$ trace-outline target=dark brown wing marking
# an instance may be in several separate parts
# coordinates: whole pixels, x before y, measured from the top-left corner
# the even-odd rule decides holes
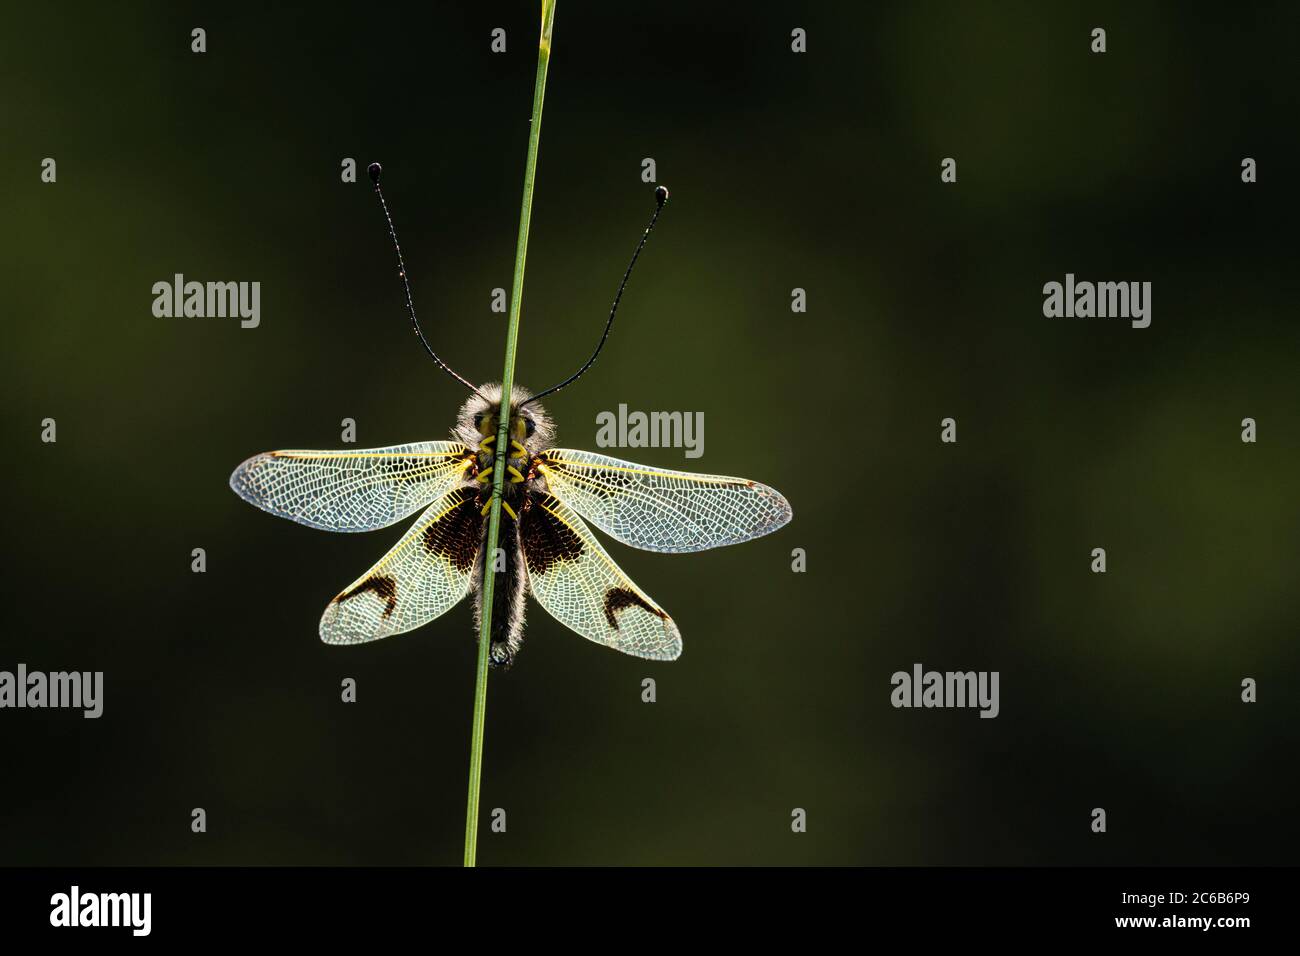
[[[667,617],[666,613],[651,604],[634,591],[623,587],[613,587],[606,592],[603,606],[605,616],[611,628],[618,630],[619,626],[616,615],[619,611],[629,607],[639,607],[663,619]]]
[[[382,615],[383,620],[389,618],[396,607],[397,599],[397,582],[391,575],[377,575],[367,578],[354,587],[340,595],[336,600],[343,601],[368,591],[373,591],[386,605]]]
[[[469,572],[473,567],[478,552],[482,521],[475,493],[469,489],[458,489],[448,495],[448,502],[454,506],[442,519],[431,524],[424,531],[423,541],[425,549],[431,554],[445,558],[460,572]]]
[[[548,509],[559,507],[552,495],[537,497],[529,502],[529,507],[521,518],[520,531],[529,574],[545,575],[557,562],[576,561],[581,558],[584,548],[582,540],[572,529],[558,520]]]

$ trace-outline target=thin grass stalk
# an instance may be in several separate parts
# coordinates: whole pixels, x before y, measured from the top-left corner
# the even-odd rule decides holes
[[[525,171],[522,203],[509,313],[502,385],[502,406],[495,449],[499,465],[494,468],[487,537],[485,543],[481,623],[479,636],[467,800],[464,865],[469,868],[476,865],[478,823],[488,676],[488,668],[495,574],[491,572],[499,539],[502,495],[506,470],[499,458],[508,451],[509,400],[513,386],[525,270],[545,88],[550,54],[555,0],[542,0],[542,9],[538,61]]]

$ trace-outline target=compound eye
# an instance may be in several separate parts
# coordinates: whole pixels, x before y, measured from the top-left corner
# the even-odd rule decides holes
[[[535,430],[535,422],[531,417],[525,416],[524,420],[526,436],[531,436]]]
[[[481,431],[483,419],[484,417],[483,413],[477,413],[473,419],[475,428]]]

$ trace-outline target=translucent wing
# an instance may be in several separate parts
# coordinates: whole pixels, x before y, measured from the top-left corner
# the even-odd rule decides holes
[[[552,494],[620,542],[646,550],[675,553],[692,552],[745,541],[770,533],[791,520],[791,507],[779,491],[746,479],[658,469],[581,450],[551,449],[541,455],[537,465]]]
[[[538,495],[520,517],[520,531],[530,591],[542,606],[560,622],[588,639],[637,657],[660,660],[674,660],[681,654],[681,638],[674,621],[620,570],[576,513],[551,495]]]
[[[320,638],[328,644],[352,644],[366,642],[411,630],[443,614],[467,594],[480,542],[482,519],[473,489],[457,488],[429,507],[397,544],[381,560],[328,604],[320,623]]]
[[[241,498],[268,512],[317,529],[347,532],[367,531],[389,526],[435,501],[456,486],[463,478],[472,461],[472,453],[461,443],[438,441],[351,451],[274,451],[254,456],[240,465],[230,477],[230,486]]]

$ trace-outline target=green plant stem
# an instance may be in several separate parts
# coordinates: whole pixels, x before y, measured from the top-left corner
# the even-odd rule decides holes
[[[464,863],[466,867],[475,867],[490,643],[495,575],[492,571],[499,538],[502,495],[506,470],[503,456],[508,453],[509,402],[513,385],[524,278],[544,96],[550,52],[555,0],[543,0],[538,61],[525,171],[522,203],[509,313],[502,386],[502,406],[495,449],[497,464],[494,468],[487,537],[485,542],[481,624],[479,635],[467,802]]]

